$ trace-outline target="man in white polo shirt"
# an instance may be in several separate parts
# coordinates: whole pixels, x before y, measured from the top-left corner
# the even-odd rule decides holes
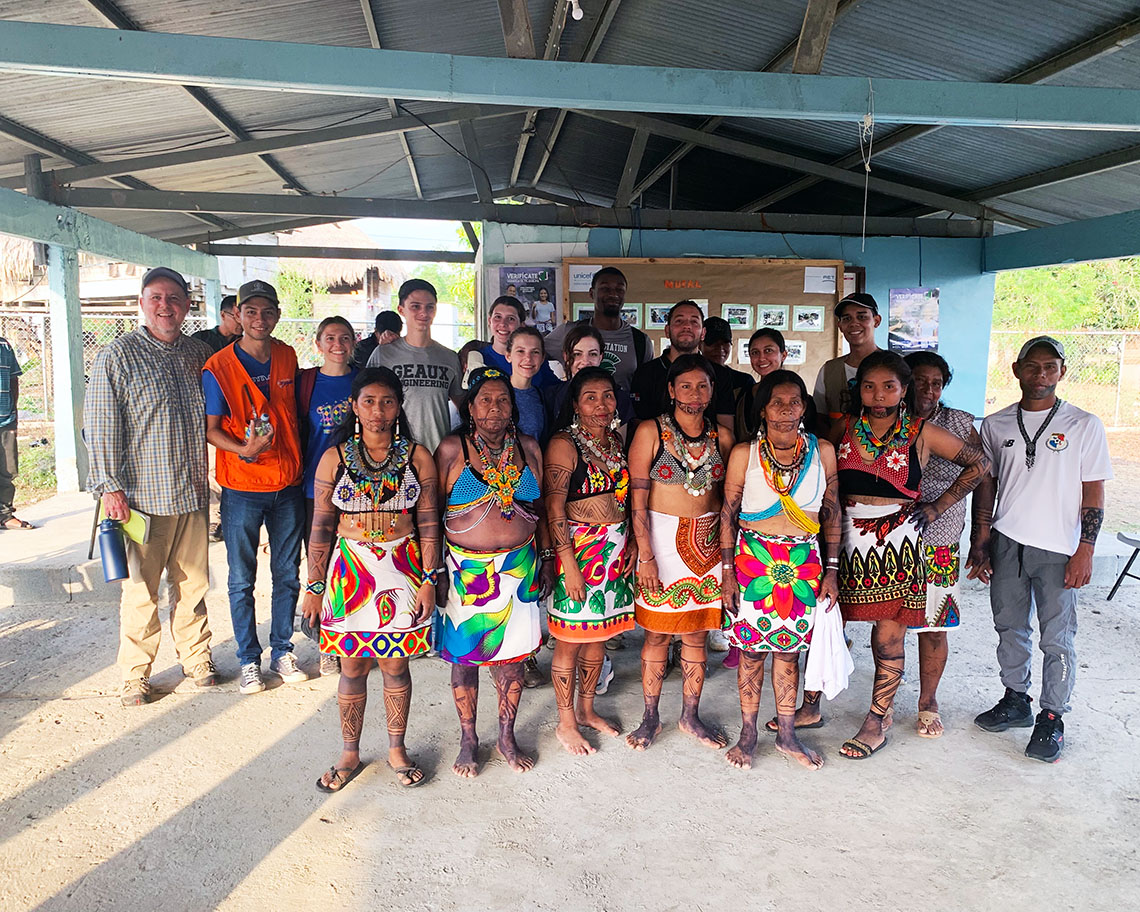
[[[1076,669],[1077,590],[1090,582],[1094,547],[1104,514],[1104,481],[1113,478],[1104,426],[1097,417],[1057,398],[1056,386],[1066,373],[1063,344],[1050,337],[1040,336],[1026,341],[1012,367],[1022,393],[1021,400],[984,419],[980,431],[992,472],[974,492],[972,539],[967,575],[990,584],[991,606],[999,639],[997,655],[1006,692],[999,702],[974,720],[981,729],[993,732],[1034,725],[1026,756],[1046,762],[1058,761],[1064,741],[1062,715],[1069,710]],[[1034,723],[1031,708],[1031,619],[1035,608],[1040,630],[1039,647],[1044,654],[1040,710]]]

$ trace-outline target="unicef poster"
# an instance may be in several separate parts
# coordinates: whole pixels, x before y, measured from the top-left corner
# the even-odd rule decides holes
[[[559,268],[554,265],[538,265],[520,266],[491,266],[488,288],[492,293],[488,298],[488,304],[498,296],[509,295],[521,301],[527,313],[526,323],[535,327],[544,335],[548,333],[560,322],[557,287]]]

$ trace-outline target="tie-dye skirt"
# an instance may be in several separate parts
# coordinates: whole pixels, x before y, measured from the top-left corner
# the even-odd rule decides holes
[[[388,542],[366,542],[339,537],[330,563],[322,609],[319,648],[321,653],[353,658],[389,658],[408,657],[426,653],[430,646],[430,618],[422,624],[414,623],[415,594],[424,578],[418,543],[410,536]]]
[[[636,622],[646,630],[660,633],[679,634],[722,628],[722,610],[720,577],[719,513],[709,513],[695,517],[680,517],[649,510],[651,553],[655,559],[662,590],[654,594],[638,587],[635,608]],[[640,559],[647,559],[649,555],[641,554]]]
[[[761,534],[753,530],[741,529],[738,535],[734,561],[736,577],[740,590],[737,609],[731,612],[726,609],[724,628],[731,644],[749,653],[807,651],[810,646],[822,573],[816,537]]]
[[[442,627],[438,647],[441,657],[450,663],[465,665],[489,665],[519,662],[535,651],[540,643],[538,558],[533,537],[516,547],[500,551],[474,551],[451,544],[447,545],[446,563],[450,583],[447,603],[442,610]]]
[[[564,570],[560,554],[557,559],[557,577],[552,601],[548,610],[548,626],[555,639],[581,643],[602,641],[634,627],[633,602],[633,580],[629,574],[622,573],[626,552],[628,522],[606,524],[581,524],[570,522],[569,529],[578,567],[584,578],[586,590],[586,602],[571,600],[566,593]]]

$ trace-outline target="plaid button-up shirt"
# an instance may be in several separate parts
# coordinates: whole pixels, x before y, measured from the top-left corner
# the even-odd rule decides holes
[[[123,490],[131,506],[153,515],[179,515],[206,508],[209,500],[205,430],[205,409],[201,381],[202,366],[212,353],[208,345],[183,334],[171,345],[155,338],[143,327],[113,341],[99,352],[92,367],[85,398],[85,436],[90,458],[88,489],[97,494]]]

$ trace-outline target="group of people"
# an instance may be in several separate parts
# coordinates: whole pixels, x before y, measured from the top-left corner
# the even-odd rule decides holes
[[[371,666],[380,665],[391,767],[402,786],[417,787],[425,776],[404,747],[413,690],[408,660],[435,651],[448,664],[461,733],[454,773],[472,778],[479,770],[476,718],[480,666],[488,667],[498,700],[498,752],[518,772],[535,763],[516,741],[514,725],[527,672],[547,628],[554,647],[550,670],[561,746],[576,756],[594,752],[582,729],[617,738],[620,729],[594,710],[608,642],[641,626],[644,717],[625,742],[645,751],[661,732],[660,697],[677,638],[683,685],[678,728],[714,750],[729,739],[699,716],[710,632],[724,634],[736,669],[743,728],[727,761],[747,769],[757,748],[764,659],[771,653],[776,716],[765,725],[778,750],[812,770],[824,761],[798,734],[824,724],[819,691],[805,690],[799,708],[800,667],[819,617],[836,610],[845,622],[872,622],[873,686],[865,721],[839,751],[847,759],[867,759],[887,745],[908,630],[917,631],[920,663],[917,735],[934,739],[944,732],[936,695],[959,614],[960,554],[968,494],[974,492],[969,574],[990,583],[1004,697],[974,721],[989,732],[1034,725],[1026,754],[1042,761],[1058,759],[1073,684],[1076,589],[1088,582],[1110,469],[1103,425],[1055,395],[1065,370],[1064,347],[1048,336],[1028,340],[1014,365],[1022,400],[981,422],[941,402],[952,371],[937,353],[899,354],[875,348],[878,306],[870,294],[849,295],[835,309],[851,352],[824,365],[812,396],[798,374],[783,368],[786,346],[779,331],[761,328],[748,342],[755,380],[702,354],[708,331],[699,306],[682,300],[668,313],[666,352],[655,358],[651,341],[620,318],[626,278],[612,266],[594,275],[594,316],[541,337],[509,295],[495,300],[490,311],[491,342],[465,347],[465,359],[431,339],[436,290],[422,279],[403,283],[397,309],[407,333],[374,346],[363,368],[353,365],[354,332],[340,316],[324,320],[316,333],[323,366],[298,373],[294,349],[272,338],[280,311],[274,287],[258,280],[241,286],[234,307],[241,334],[218,350],[180,333],[190,296],[181,275],[159,266],[142,279],[144,326],[104,348],[92,369],[85,410],[91,486],[112,519],[126,520],[132,508],[151,515],[150,537],[129,545],[130,578],[123,585],[119,658],[126,706],[147,703],[159,634],[157,589],[164,570],[172,588],[171,634],[184,672],[201,687],[217,684],[206,611],[207,442],[214,447],[242,694],[264,689],[252,594],[262,526],[267,530],[272,582],[269,671],[288,683],[308,678],[293,656],[293,619],[300,598],[303,630],[318,640],[323,670],[337,671],[342,753],[316,783],[325,792],[343,788],[361,770],[360,744]],[[1030,620],[1036,609],[1045,659],[1040,714],[1030,712]],[[553,351],[563,364],[564,381],[546,363]],[[301,599],[301,545],[308,559]]]

